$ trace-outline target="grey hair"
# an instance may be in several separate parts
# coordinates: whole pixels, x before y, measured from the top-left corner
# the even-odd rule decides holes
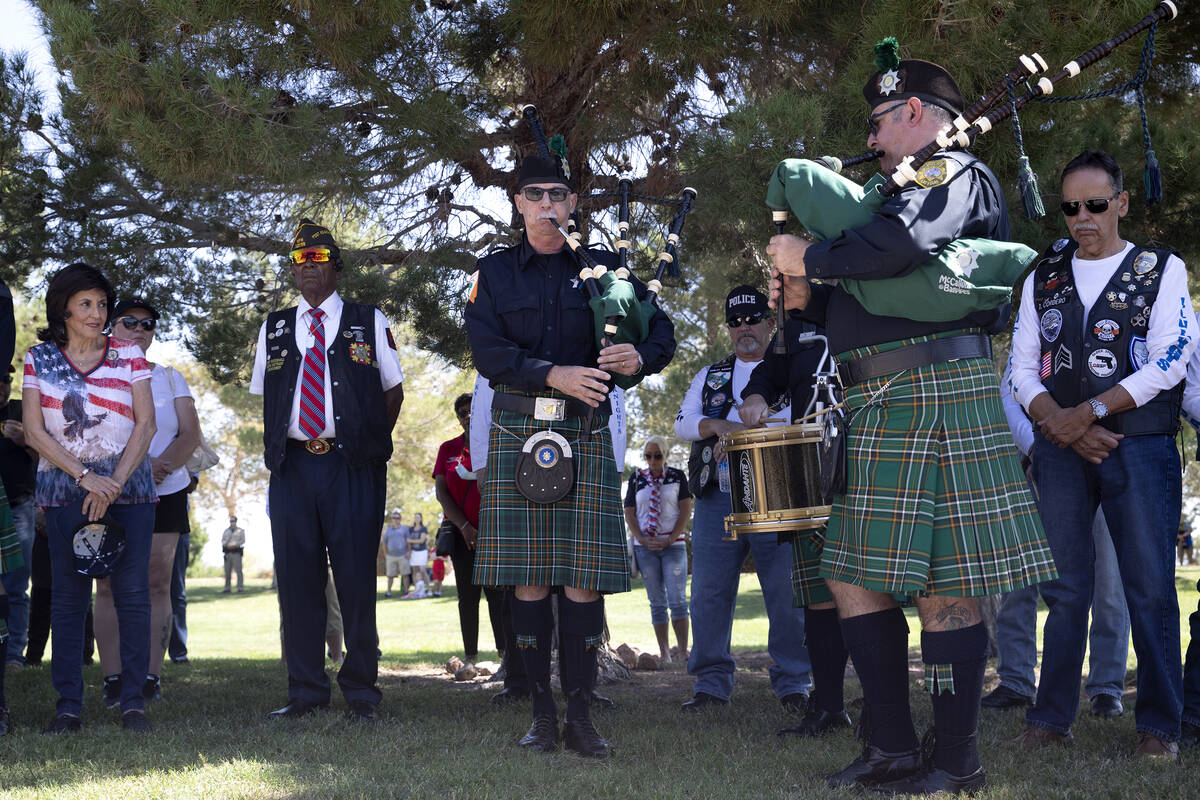
[[[664,464],[669,451],[669,447],[664,437],[657,435],[651,435],[645,442],[642,447],[643,454],[649,445],[653,444],[657,445],[664,457]]]

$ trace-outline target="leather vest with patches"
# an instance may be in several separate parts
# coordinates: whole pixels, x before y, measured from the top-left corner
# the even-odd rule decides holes
[[[327,360],[333,407],[325,412],[334,414],[337,450],[351,466],[386,462],[392,452],[392,440],[379,370],[378,343],[375,339],[375,306],[344,302],[339,331],[331,332],[326,328]],[[297,308],[293,307],[269,314],[266,325],[269,336],[267,343],[267,365],[264,381],[264,459],[269,471],[278,472],[284,464],[291,410],[304,354],[296,343]]]
[[[1059,239],[1039,257],[1034,268],[1034,298],[1041,349],[1040,375],[1042,383],[1059,405],[1068,409],[1099,395],[1142,367],[1148,360],[1147,336],[1151,312],[1161,284],[1161,276],[1172,250],[1134,247],[1114,272],[1086,316],[1076,288],[1071,264],[1078,245],[1073,239]],[[1177,433],[1183,388],[1182,380],[1174,389],[1164,390],[1143,406],[1104,418],[1099,424],[1126,436]]]

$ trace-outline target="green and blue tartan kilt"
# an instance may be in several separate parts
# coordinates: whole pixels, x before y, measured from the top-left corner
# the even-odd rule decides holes
[[[23,553],[21,549],[3,481],[0,479],[0,574],[6,574],[24,566],[25,562]],[[8,637],[7,619],[0,618],[0,642],[6,641]]]
[[[825,530],[822,526],[818,529],[798,531],[792,540],[793,563],[792,568],[793,603],[794,607],[805,608],[815,604],[832,601],[833,597],[820,573]]]
[[[899,595],[929,594],[975,596],[1003,593],[1057,577],[1057,571],[1002,408],[997,376],[989,359],[977,358],[943,362],[865,381],[845,391],[850,414],[847,443],[847,493],[834,501],[822,557],[822,577]],[[910,344],[962,334],[956,331],[860,348],[839,356],[839,360],[858,358]]]
[[[608,593],[630,591],[630,575],[620,494],[620,477],[613,458],[613,446],[606,415],[591,418],[592,435],[585,441],[581,440],[586,420],[576,417],[552,423],[514,412],[493,409],[486,473],[482,493],[479,530],[474,571],[475,583],[487,586],[566,586]],[[565,498],[553,504],[532,504],[516,489],[515,478],[517,459],[526,438],[542,430],[554,430],[569,441],[575,464],[575,485]]]

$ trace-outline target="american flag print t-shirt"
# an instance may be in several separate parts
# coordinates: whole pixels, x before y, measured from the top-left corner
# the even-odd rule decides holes
[[[62,349],[54,342],[42,343],[28,350],[24,365],[24,387],[39,390],[44,428],[55,440],[94,472],[107,476],[113,474],[135,427],[132,391],[133,383],[151,379],[151,369],[140,348],[131,341],[109,336],[104,358],[89,372],[83,373],[72,364]],[[42,506],[59,506],[82,500],[88,493],[75,485],[74,477],[41,458],[38,469],[35,502]],[[123,488],[117,503],[156,502],[157,497],[148,456],[132,473]]]

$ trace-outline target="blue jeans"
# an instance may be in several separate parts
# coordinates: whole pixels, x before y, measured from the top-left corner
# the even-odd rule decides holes
[[[639,570],[642,574],[651,610],[652,625],[665,625],[668,621],[668,606],[671,620],[684,620],[688,618],[688,608],[686,592],[687,572],[687,550],[685,545],[674,545],[657,552],[639,545],[635,545],[634,552]]]
[[[1184,706],[1182,716],[1183,721],[1200,728],[1200,603],[1197,608],[1189,617],[1190,642],[1186,652],[1184,667]],[[1200,590],[1200,581],[1197,588]]]
[[[1091,626],[1089,636],[1089,676],[1084,690],[1090,699],[1104,693],[1119,698],[1123,695],[1129,643],[1130,623],[1112,539],[1102,513],[1097,513],[1093,525],[1093,538],[1096,554]],[[1002,685],[1028,697],[1035,695],[1036,638],[1037,586],[1029,586],[1006,594],[996,621],[999,656],[997,671]]]
[[[69,505],[46,508],[46,520],[53,584],[51,607],[52,664],[51,669],[52,683],[59,696],[55,713],[79,715],[82,709],[83,690],[82,663],[84,624],[91,598],[92,579],[76,573],[72,543],[74,530],[83,519],[80,501]],[[118,622],[122,671],[121,712],[144,708],[142,689],[148,672],[150,627],[149,562],[155,515],[155,504],[111,504],[108,513],[125,527],[126,545],[109,578]]]
[[[9,601],[7,663],[24,664],[24,654],[28,637],[29,611],[29,588],[32,564],[32,555],[35,532],[34,518],[35,506],[31,497],[24,502],[11,508],[17,534],[25,563],[23,567],[3,575],[2,582]]]
[[[1092,600],[1095,551],[1090,529],[1098,504],[1107,519],[1121,571],[1138,666],[1135,717],[1137,730],[1170,742],[1179,739],[1182,704],[1182,675],[1178,604],[1174,578],[1176,533],[1181,511],[1181,467],[1173,437],[1162,435],[1125,437],[1100,465],[1090,465],[1069,448],[1060,449],[1037,434],[1033,450],[1033,474],[1039,490],[1039,508],[1060,578],[1040,585],[1049,612],[1044,629],[1043,662],[1036,702],[1027,713],[1028,724],[1066,734],[1077,714],[1088,610]]]
[[[733,621],[741,567],[748,553],[752,553],[763,594],[769,623],[768,650],[774,661],[769,671],[772,688],[779,698],[796,693],[807,693],[811,685],[809,654],[805,646],[803,610],[792,606],[792,549],[790,543],[779,544],[775,533],[741,535],[736,541],[725,541],[724,518],[732,512],[730,495],[712,488],[696,500],[692,533],[692,567],[691,616],[693,643],[688,663],[688,672],[696,678],[693,693],[704,692],[727,700],[732,694],[735,662],[730,652]]]
[[[175,661],[187,658],[187,636],[186,613],[187,600],[186,587],[186,573],[190,551],[190,535],[184,532],[178,539],[170,586],[170,596],[172,609],[171,630],[168,650],[170,658]]]

